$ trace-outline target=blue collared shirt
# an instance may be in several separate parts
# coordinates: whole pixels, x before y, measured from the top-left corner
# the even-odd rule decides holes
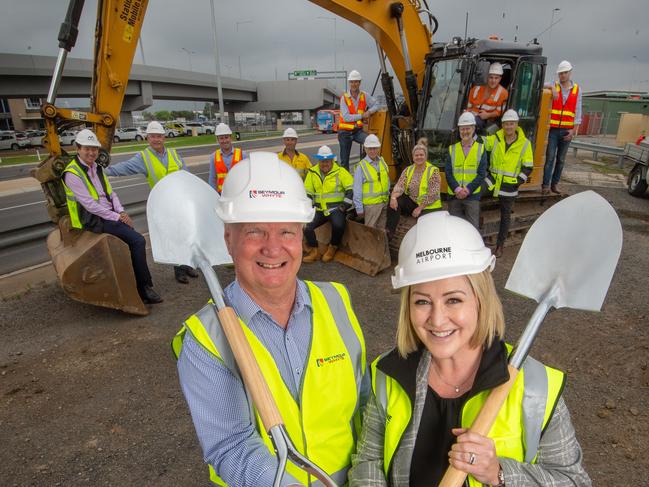
[[[342,95],[340,99],[340,106],[341,116],[345,121],[354,122],[362,119],[363,114],[350,114],[346,102],[345,104],[344,95]],[[378,103],[375,98],[366,92],[364,92],[366,101],[366,112],[370,114],[375,113],[379,108]],[[347,92],[352,100],[354,107],[357,108],[362,90],[359,90],[359,94],[355,99],[350,92]]]
[[[146,165],[142,156],[141,152],[138,152],[129,159],[113,165],[112,164],[107,168],[104,171],[107,176],[125,176],[137,174],[147,175],[147,170]],[[147,147],[163,165],[167,170],[168,166],[168,152],[166,148],[163,149],[163,153],[156,152],[152,147]],[[178,161],[181,165],[181,169],[186,169],[186,166],[181,156],[176,152],[178,156]]]
[[[216,191],[217,185],[217,178],[216,171],[214,165],[214,159],[216,151],[212,153],[212,154],[209,160],[209,171],[208,182]],[[236,147],[232,146],[231,151],[227,154],[221,151],[221,155],[224,163],[229,172],[231,166],[232,160],[234,153],[235,148]],[[247,158],[248,156],[247,152],[242,151],[242,160]]]
[[[178,362],[180,384],[188,404],[206,462],[212,465],[226,483],[232,486],[271,486],[277,466],[276,458],[269,452],[248,416],[249,407],[243,384],[228,368],[208,353],[187,333]],[[235,280],[225,290],[225,298],[273,357],[283,380],[294,398],[299,402],[299,390],[311,343],[313,313],[310,295],[305,282],[298,280],[295,302],[286,327],[281,327],[271,316],[261,309]],[[284,478],[283,486],[298,482],[287,473]]]

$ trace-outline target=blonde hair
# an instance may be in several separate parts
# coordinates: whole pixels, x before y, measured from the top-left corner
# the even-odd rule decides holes
[[[471,347],[490,347],[496,337],[504,338],[505,326],[502,304],[498,296],[490,270],[486,269],[480,273],[466,275],[477,302],[478,308],[478,317],[476,330],[469,343]],[[410,294],[412,286],[406,286],[402,291],[396,339],[398,352],[404,359],[409,354],[415,351],[421,346],[421,342],[415,331],[410,318]]]
[[[413,148],[412,150],[412,154],[414,157],[414,153],[418,150],[423,150],[425,153],[427,157],[428,155],[428,139],[425,137],[421,137]]]

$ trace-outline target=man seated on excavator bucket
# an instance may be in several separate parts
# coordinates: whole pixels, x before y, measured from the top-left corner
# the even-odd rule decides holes
[[[134,230],[132,220],[124,210],[101,167],[96,162],[101,145],[96,136],[90,129],[83,129],[77,135],[75,141],[77,148],[77,156],[69,162],[63,172],[63,180],[71,226],[96,233],[107,233],[118,237],[129,246],[138,292],[144,303],[149,304],[161,303],[162,299],[153,288],[152,280],[146,259],[146,242],[143,236]]]

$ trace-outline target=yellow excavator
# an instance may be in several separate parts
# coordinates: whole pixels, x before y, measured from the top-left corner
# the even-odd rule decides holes
[[[539,189],[548,127],[551,91],[543,88],[546,61],[538,44],[525,45],[492,39],[483,40],[456,38],[447,43],[432,42],[439,23],[424,0],[385,1],[381,0],[310,0],[315,4],[360,26],[376,40],[381,84],[388,108],[372,115],[367,131],[378,135],[383,144],[381,151],[394,180],[410,162],[410,151],[417,137],[426,136],[429,141],[429,160],[441,166],[442,156],[450,144],[458,141],[454,123],[465,107],[471,85],[486,83],[489,63],[499,60],[505,68],[503,83],[510,93],[507,107],[517,109],[521,118],[521,126],[534,145],[535,168],[523,189]],[[99,0],[95,34],[94,67],[89,113],[60,108],[54,105],[67,54],[75,44],[83,0],[71,0],[59,34],[59,54],[47,99],[42,109],[47,131],[46,141],[50,156],[33,172],[45,192],[49,216],[59,227],[48,236],[48,248],[63,289],[72,299],[142,315],[149,312],[138,296],[127,245],[116,237],[71,229],[64,194],[60,180],[63,170],[72,157],[61,149],[57,133],[80,123],[92,125],[103,147],[97,163],[107,166],[117,118],[120,112],[135,51],[149,0]],[[384,232],[351,221],[336,259],[372,276],[390,265],[390,251]],[[528,199],[534,209],[517,224],[514,214],[513,229],[528,227],[540,210],[540,194],[534,191]],[[404,95],[401,103],[388,68],[388,61]],[[496,230],[484,218],[483,233],[487,237]],[[413,223],[404,218],[405,227]]]

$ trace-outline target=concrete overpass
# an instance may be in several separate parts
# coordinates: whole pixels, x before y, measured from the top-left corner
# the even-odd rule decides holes
[[[319,108],[332,106],[338,96],[334,86],[325,80],[309,80],[257,82],[222,76],[224,108],[230,115],[231,123],[235,111],[266,112],[311,111]],[[122,111],[129,113],[146,109],[156,100],[218,101],[215,74],[210,74],[144,65],[133,65],[126,90]],[[46,97],[55,63],[56,57],[0,53],[0,98],[15,98]],[[61,98],[87,98],[90,92],[92,61],[87,59],[68,58],[57,96]]]

